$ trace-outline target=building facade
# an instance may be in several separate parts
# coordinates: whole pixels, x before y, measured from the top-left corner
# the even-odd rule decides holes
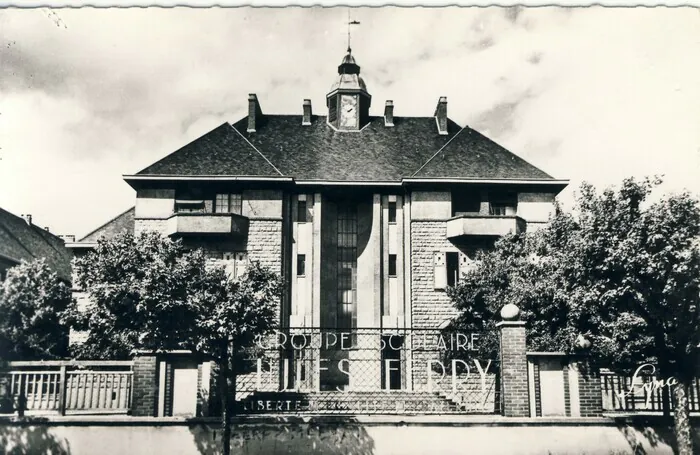
[[[25,214],[18,216],[0,208],[0,281],[4,279],[9,268],[19,265],[23,260],[28,262],[43,258],[50,268],[57,273],[60,279],[66,282],[70,281],[71,272],[71,252],[64,245],[64,241],[75,240],[70,236],[60,236],[52,234],[47,227],[40,227],[33,223],[32,214]]]
[[[135,234],[151,229],[182,240],[186,246],[203,248],[212,260],[224,262],[234,275],[242,273],[249,261],[257,261],[283,275],[287,288],[279,309],[279,326],[290,334],[290,362],[270,369],[271,391],[279,381],[310,390],[376,391],[385,389],[416,390],[427,387],[425,366],[416,367],[421,356],[411,350],[410,336],[445,327],[456,313],[445,292],[474,262],[475,255],[504,234],[535,229],[548,221],[557,195],[568,182],[555,179],[472,129],[448,118],[446,97],[439,97],[433,115],[422,117],[396,117],[392,100],[385,101],[384,116],[370,116],[371,96],[350,49],[340,64],[321,114],[313,114],[310,100],[304,100],[299,113],[287,115],[265,115],[256,95],[248,96],[248,116],[232,124],[227,122],[134,175],[123,178],[137,192],[132,224]],[[332,344],[323,332],[333,333]]]

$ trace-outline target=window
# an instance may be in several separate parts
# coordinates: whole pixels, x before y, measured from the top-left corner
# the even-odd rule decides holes
[[[389,254],[388,271],[388,275],[391,277],[395,277],[397,274],[397,255],[395,254]]]
[[[357,207],[351,203],[342,203],[338,204],[337,223],[337,328],[351,328],[355,325],[356,313],[355,303],[357,264],[357,239],[358,235],[357,216]]]
[[[433,265],[434,271],[434,289],[444,289],[449,286],[455,286],[459,281],[460,277],[466,273],[471,268],[476,265],[466,254],[459,252],[435,252]]]
[[[203,200],[175,200],[175,209],[176,213],[205,213],[205,204]]]
[[[446,274],[447,272],[446,282],[448,286],[453,286],[458,283],[459,277],[459,253],[453,252],[449,252],[445,254],[446,256]]]
[[[300,222],[307,222],[307,204],[306,200],[302,200],[300,199],[297,203],[297,221]]]
[[[391,223],[396,223],[396,219],[397,211],[396,202],[394,201],[388,203],[388,222]]]
[[[241,277],[245,272],[248,261],[248,257],[246,252],[225,252],[227,253],[222,253],[222,257],[226,272],[229,277],[235,279]]]
[[[513,193],[497,193],[490,195],[490,214],[497,216],[514,216],[517,212],[517,194]]]
[[[304,276],[305,274],[305,267],[306,263],[305,259],[305,254],[298,254],[297,257],[297,276]]]
[[[216,194],[215,203],[215,213],[227,213],[242,214],[242,195],[234,193],[232,194]]]
[[[481,198],[478,192],[471,190],[461,190],[452,192],[452,216],[459,216],[472,213],[479,213],[480,211]]]

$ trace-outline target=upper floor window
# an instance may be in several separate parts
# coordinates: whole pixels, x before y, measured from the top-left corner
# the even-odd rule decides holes
[[[388,204],[388,222],[391,223],[396,223],[397,212],[397,208],[396,201],[390,201]]]
[[[452,192],[452,216],[459,216],[467,214],[478,213],[480,212],[481,200],[480,193],[473,190],[459,190]]]
[[[491,215],[500,216],[514,216],[517,212],[517,193],[495,193],[490,195],[489,199],[490,213]]]
[[[297,221],[300,222],[307,222],[307,202],[305,198],[303,199],[299,198],[297,202]]]
[[[230,194],[216,194],[214,211],[217,213],[227,213],[242,214],[242,195],[235,193]]]
[[[205,200],[198,200],[185,199],[181,200],[175,200],[175,211],[178,213],[201,213],[205,212]]]

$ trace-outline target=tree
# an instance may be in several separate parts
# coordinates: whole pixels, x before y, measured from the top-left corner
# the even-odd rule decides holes
[[[590,344],[587,350],[593,359],[621,372],[629,372],[641,364],[654,363],[660,377],[677,381],[672,387],[675,400],[674,424],[680,455],[692,454],[689,419],[688,390],[697,371],[700,348],[700,313],[700,202],[687,193],[666,195],[652,202],[650,196],[661,179],[625,179],[618,189],[608,188],[599,194],[591,185],[583,184],[577,197],[574,213],[568,214],[558,209],[550,224],[536,232],[508,236],[498,241],[494,249],[480,256],[481,265],[470,272],[449,293],[461,313],[454,325],[492,327],[501,308],[505,303],[513,303],[520,307],[528,328],[528,348],[538,350],[562,350],[573,353]]]
[[[235,396],[236,366],[246,350],[254,348],[256,338],[270,333],[274,328],[282,289],[280,277],[256,263],[250,264],[241,278],[229,277],[223,267],[209,264],[202,250],[188,251],[181,243],[152,232],[142,234],[135,238],[129,234],[122,234],[110,240],[100,240],[94,252],[77,259],[74,264],[79,286],[88,290],[93,306],[88,312],[74,312],[72,319],[78,329],[88,329],[87,341],[76,350],[80,357],[126,357],[135,349],[156,351],[186,349],[217,361],[220,368],[219,392],[222,402],[222,422],[224,453],[230,453],[230,421],[232,410],[231,396]]]
[[[24,262],[9,269],[5,280],[0,283],[0,348],[0,356],[5,360],[32,360],[64,357],[67,353],[68,327],[63,322],[63,315],[72,303],[70,286],[61,280],[56,273],[51,270],[43,258],[30,262]]]

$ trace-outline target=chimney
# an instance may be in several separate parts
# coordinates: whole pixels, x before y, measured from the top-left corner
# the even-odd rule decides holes
[[[387,100],[386,102],[384,115],[385,125],[387,127],[393,127],[394,125],[394,117],[393,113],[394,109],[393,100]]]
[[[302,125],[306,126],[311,125],[312,108],[311,101],[310,99],[304,99],[303,104],[303,118]]]
[[[256,127],[257,121],[263,116],[262,111],[256,95],[254,94],[249,94],[249,98],[248,102],[249,106],[248,113],[248,122],[247,133],[256,132]]]
[[[48,226],[45,226],[44,229],[45,231],[50,232],[50,230]]]
[[[434,115],[436,119],[439,135],[448,135],[447,126],[447,98],[444,96],[440,96]]]
[[[22,214],[21,216],[25,221],[28,225],[32,225],[32,215],[30,214]]]

